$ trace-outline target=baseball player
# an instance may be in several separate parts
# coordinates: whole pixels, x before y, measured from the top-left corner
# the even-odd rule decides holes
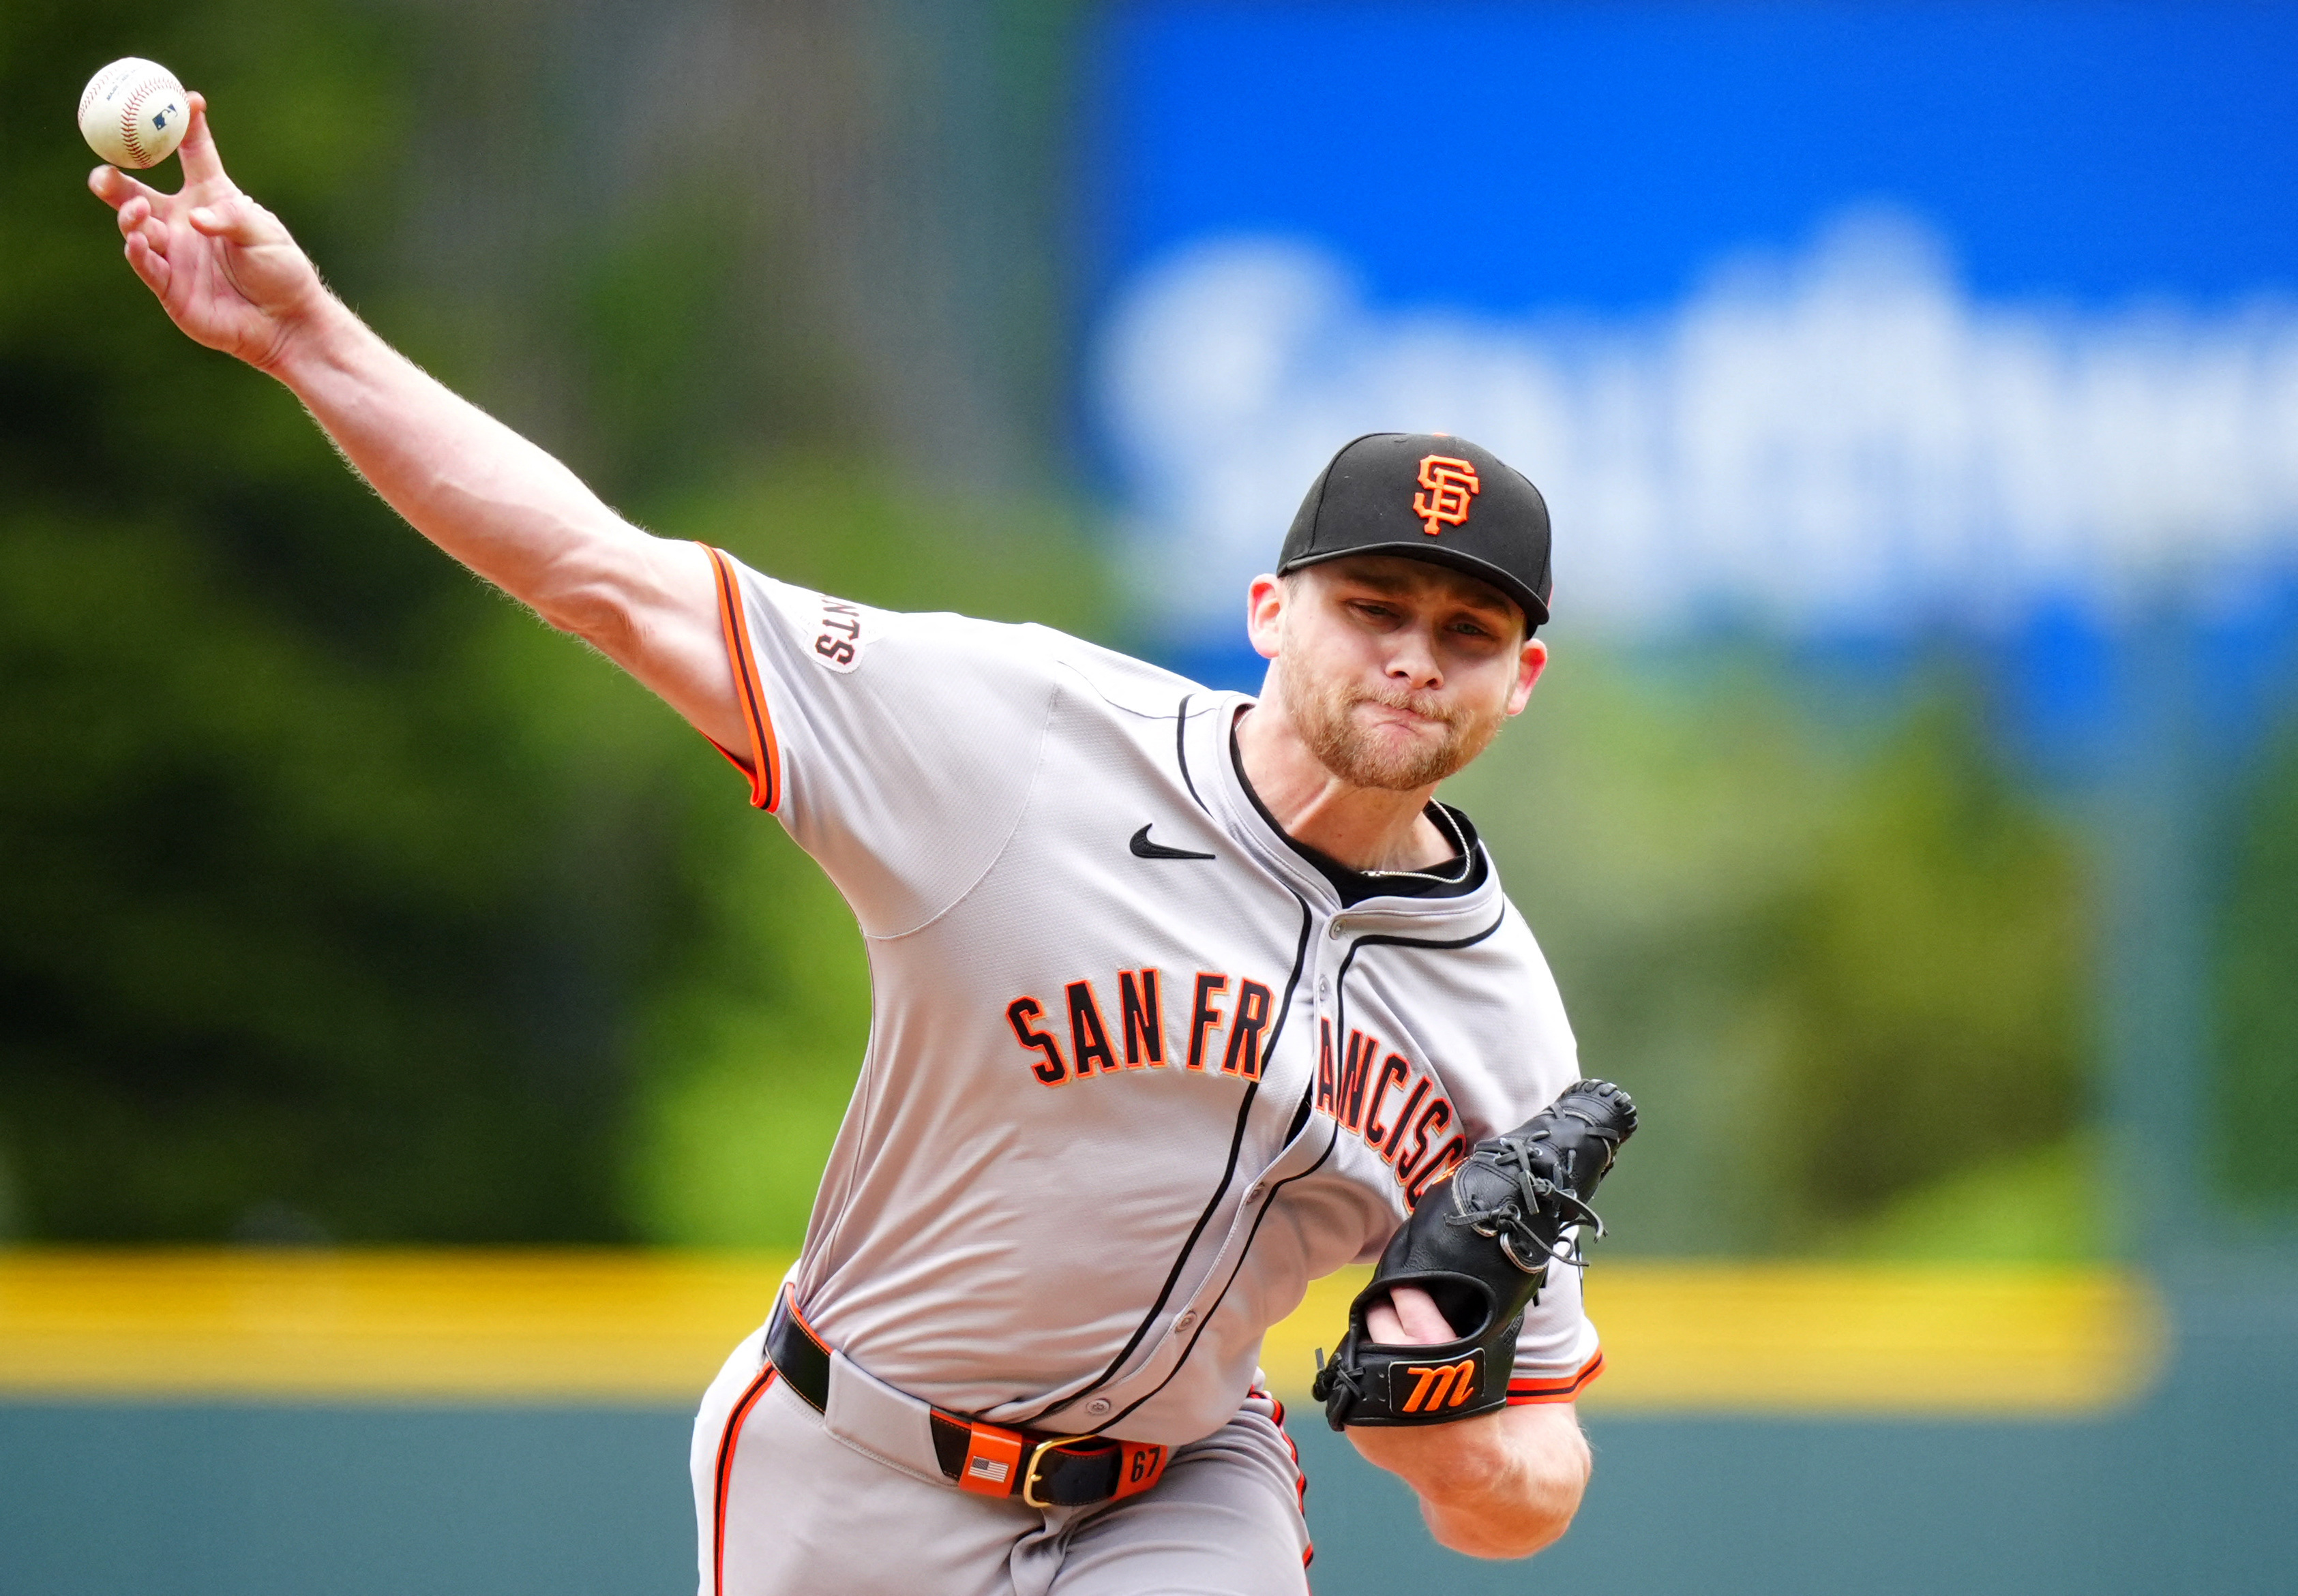
[[[704,1398],[692,1446],[703,1593],[938,1592],[1025,1596],[1303,1591],[1309,1548],[1297,1460],[1256,1364],[1263,1331],[1299,1304],[1308,1281],[1358,1259],[1382,1260],[1317,1379],[1328,1420],[1413,1489],[1438,1540],[1477,1556],[1525,1556],[1565,1531],[1590,1470],[1572,1400],[1601,1363],[1570,1239],[1633,1115],[1617,1089],[1583,1081],[1555,984],[1468,819],[1432,795],[1526,703],[1547,657],[1549,517],[1531,483],[1464,439],[1377,434],[1340,450],[1246,600],[1251,641],[1271,663],[1261,698],[1218,691],[1041,627],[881,611],[775,581],[715,550],[629,526],[554,460],[424,376],[335,301],[281,224],[229,182],[195,95],[181,194],[166,196],[106,166],[90,182],[117,211],[129,263],[184,332],[285,382],[363,475],[419,531],[456,558],[614,658],[706,734],[844,893],[865,933],[874,987],[871,1042],[797,1262],[766,1323],[736,1349]]]

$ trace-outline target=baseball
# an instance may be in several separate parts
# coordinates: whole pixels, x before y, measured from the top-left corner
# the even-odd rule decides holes
[[[189,116],[189,104],[181,85],[170,70],[154,62],[131,57],[113,62],[95,74],[83,92],[79,109],[79,126],[88,145],[103,160],[120,168],[141,169],[154,166],[173,153],[182,139]]]

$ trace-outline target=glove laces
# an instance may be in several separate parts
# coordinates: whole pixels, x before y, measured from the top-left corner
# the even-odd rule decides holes
[[[1467,1228],[1498,1240],[1504,1254],[1523,1272],[1538,1273],[1551,1261],[1580,1267],[1585,1261],[1579,1236],[1583,1227],[1592,1227],[1597,1240],[1604,1235],[1602,1221],[1591,1206],[1576,1194],[1541,1174],[1532,1163],[1532,1143],[1505,1139],[1476,1150],[1469,1162],[1484,1164],[1512,1182],[1512,1187],[1490,1206],[1472,1207],[1457,1177],[1451,1185],[1454,1212],[1443,1217],[1446,1225]],[[1558,1219],[1553,1240],[1544,1239],[1533,1221],[1553,1211]]]

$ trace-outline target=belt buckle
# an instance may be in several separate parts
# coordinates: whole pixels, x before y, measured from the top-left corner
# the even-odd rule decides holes
[[[1035,1487],[1042,1478],[1038,1467],[1047,1451],[1076,1443],[1098,1439],[1092,1435],[1067,1435],[1053,1437],[1040,1443],[1030,1451],[1027,1460],[1021,1496],[1026,1505],[1043,1510],[1067,1504],[1054,1504],[1039,1500],[1035,1493]]]

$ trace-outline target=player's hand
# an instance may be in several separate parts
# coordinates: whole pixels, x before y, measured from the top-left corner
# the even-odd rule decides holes
[[[1427,1292],[1415,1286],[1401,1285],[1391,1289],[1388,1302],[1369,1306],[1366,1311],[1366,1327],[1374,1344],[1393,1345],[1432,1345],[1454,1340],[1458,1335]]]
[[[267,370],[277,365],[296,332],[330,302],[316,269],[277,219],[236,187],[225,171],[207,120],[203,95],[187,95],[192,117],[179,151],[185,181],[178,194],[164,194],[107,164],[90,174],[90,189],[116,211],[128,262],[178,327],[195,341]]]

